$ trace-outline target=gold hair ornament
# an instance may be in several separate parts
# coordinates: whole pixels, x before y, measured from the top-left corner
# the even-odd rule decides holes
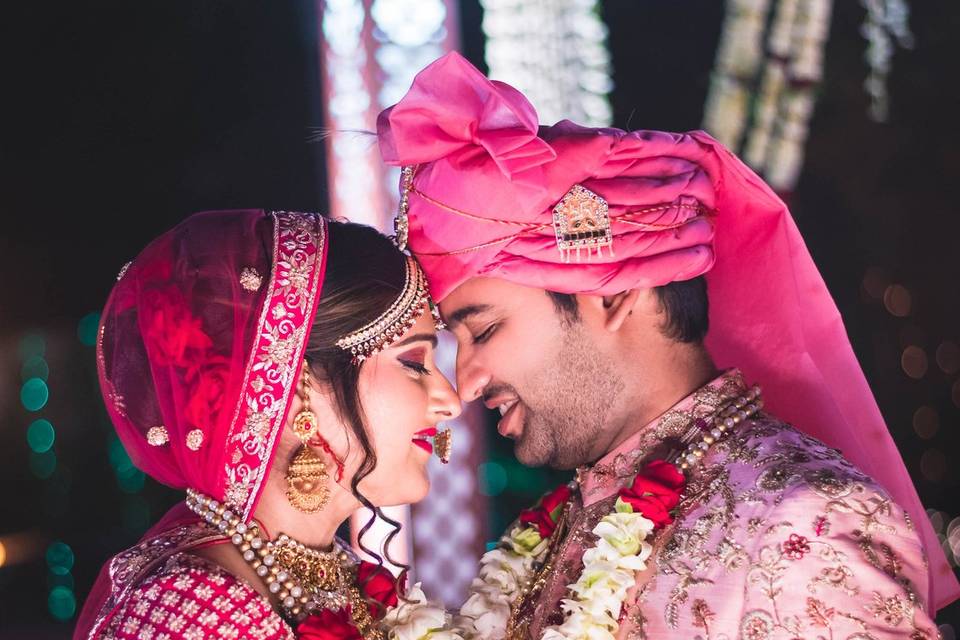
[[[437,330],[445,328],[438,312],[429,295],[426,278],[414,258],[406,255],[406,278],[404,287],[400,295],[383,314],[361,328],[342,337],[335,342],[336,346],[351,353],[354,364],[360,363],[391,345],[413,326],[426,309],[430,308]]]

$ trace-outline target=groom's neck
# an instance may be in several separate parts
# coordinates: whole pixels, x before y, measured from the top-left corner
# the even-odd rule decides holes
[[[633,390],[620,427],[614,434],[604,452],[599,457],[614,450],[631,437],[648,427],[653,421],[683,399],[715,378],[719,373],[710,355],[702,344],[677,344],[675,351],[656,368],[631,370],[626,381],[627,388]]]

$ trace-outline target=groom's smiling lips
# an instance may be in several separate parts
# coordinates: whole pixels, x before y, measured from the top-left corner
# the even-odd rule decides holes
[[[497,426],[498,432],[503,436],[515,439],[519,437],[522,433],[522,407],[517,397],[512,394],[499,394],[494,396],[484,397],[484,405],[489,409],[494,409],[499,411],[502,417]]]

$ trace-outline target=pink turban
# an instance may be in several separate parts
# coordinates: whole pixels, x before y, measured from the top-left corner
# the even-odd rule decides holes
[[[632,288],[657,286],[706,274],[710,301],[710,331],[706,343],[719,367],[739,366],[747,377],[762,383],[769,410],[811,435],[843,451],[845,457],[883,485],[918,525],[931,564],[925,602],[938,609],[960,597],[960,590],[849,343],[841,317],[784,203],[743,163],[705,132],[675,133],[588,128],[566,121],[540,128],[534,107],[514,88],[488,79],[459,55],[452,52],[423,69],[402,101],[380,114],[378,128],[380,150],[386,163],[412,168],[412,180],[407,190],[408,245],[423,267],[438,302],[470,277],[485,276],[564,293],[614,294]],[[554,209],[577,184],[607,202],[606,215],[594,207],[586,234],[564,236],[560,222],[576,221],[567,208]],[[585,245],[577,263],[578,251],[559,249],[560,241],[570,238]]]

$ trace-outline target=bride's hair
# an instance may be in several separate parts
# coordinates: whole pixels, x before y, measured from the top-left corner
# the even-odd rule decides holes
[[[405,258],[389,239],[370,227],[353,223],[331,220],[328,225],[329,245],[323,287],[305,356],[314,378],[327,384],[334,394],[341,419],[351,428],[363,451],[360,467],[350,483],[353,496],[374,513],[360,531],[358,537],[360,547],[383,564],[380,555],[364,546],[363,537],[378,517],[393,526],[384,546],[386,560],[404,569],[398,578],[398,585],[409,568],[391,558],[389,550],[391,542],[401,529],[401,524],[385,515],[358,490],[358,483],[375,469],[377,458],[365,426],[366,422],[358,392],[359,366],[352,362],[350,353],[335,345],[339,338],[358,329],[378,317],[398,298],[405,284]]]

